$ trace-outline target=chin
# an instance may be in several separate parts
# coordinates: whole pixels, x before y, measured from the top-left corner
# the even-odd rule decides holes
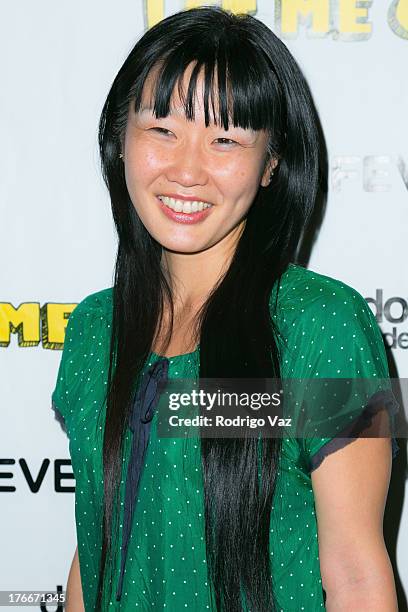
[[[204,249],[197,248],[196,244],[193,248],[193,246],[174,244],[169,244],[161,243],[163,247],[167,250],[175,253],[192,254],[200,251]]]
[[[159,237],[155,238],[161,245],[165,249],[171,252],[177,253],[190,254],[196,253],[206,249],[208,245],[197,244],[196,240],[194,243],[177,240],[160,240]]]

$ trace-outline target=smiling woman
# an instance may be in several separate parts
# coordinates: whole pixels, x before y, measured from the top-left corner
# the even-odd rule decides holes
[[[53,402],[65,420],[76,483],[76,515],[80,572],[85,610],[180,610],[242,612],[349,610],[396,610],[393,577],[382,535],[382,520],[391,463],[391,446],[388,438],[356,440],[368,415],[397,409],[387,384],[388,368],[380,330],[366,301],[355,289],[336,279],[310,271],[295,262],[300,240],[320,193],[324,197],[327,185],[319,123],[307,83],[287,47],[261,22],[249,15],[235,15],[214,6],[178,12],[154,26],[137,42],[115,78],[104,105],[99,126],[99,140],[103,174],[110,196],[119,241],[114,286],[85,297],[70,316]],[[174,379],[368,378],[385,393],[371,396],[359,406],[352,397],[340,407],[344,416],[360,415],[347,435],[342,429],[324,437],[159,437],[157,404],[164,384]],[[328,404],[327,421],[335,414],[339,403]]]
[[[210,122],[206,121],[205,109],[200,101],[205,100],[205,71],[195,60],[186,67],[165,117],[155,117],[152,101],[161,94],[155,90],[161,78],[159,68],[153,68],[144,82],[140,110],[135,110],[134,103],[130,104],[123,145],[126,182],[130,197],[138,215],[151,236],[167,250],[189,253],[200,252],[217,244],[220,251],[235,243],[245,224],[245,218],[260,186],[268,186],[270,175],[277,163],[277,159],[268,159],[269,134],[266,129],[258,130],[231,125],[226,128],[218,124],[210,117]],[[184,111],[185,93],[193,73],[195,73],[195,94],[192,104],[192,117],[188,118]],[[213,286],[218,275],[214,269]]]

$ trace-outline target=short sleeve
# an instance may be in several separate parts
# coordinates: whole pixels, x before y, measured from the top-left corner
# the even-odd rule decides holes
[[[69,317],[65,332],[64,344],[60,360],[55,386],[51,396],[52,405],[52,409],[62,417],[66,432],[69,436],[70,430],[70,420],[73,410],[71,403],[71,394],[70,389],[72,385],[73,379],[76,375],[75,370],[75,362],[80,349],[83,332],[80,312],[77,306],[71,313]]]
[[[300,379],[345,379],[352,382],[356,378],[355,384],[363,382],[369,393],[363,403],[353,402],[354,393],[345,399],[338,397],[339,407],[342,399],[342,417],[346,417],[348,412],[351,420],[337,432],[323,437],[305,436],[299,440],[310,471],[316,469],[327,455],[343,447],[354,440],[369,424],[374,414],[382,408],[386,408],[391,418],[391,425],[399,406],[391,389],[387,359],[380,329],[374,316],[365,299],[353,288],[334,279],[316,275],[317,281],[309,300],[304,306],[302,316],[297,317],[292,323],[290,349],[292,353],[289,376]],[[395,457],[399,449],[396,439],[392,436],[392,457]],[[315,401],[315,411],[323,403],[317,392],[313,397]],[[321,395],[325,394],[322,383],[319,388],[318,381],[311,381],[310,385],[321,390]],[[332,404],[332,414],[338,409],[335,400]],[[346,420],[337,419],[345,425]],[[342,387],[339,380],[338,388]],[[332,386],[338,383],[333,381]]]
[[[110,334],[112,315],[112,288],[107,288],[87,296],[80,302],[71,313],[66,327],[64,345],[59,365],[55,386],[51,396],[52,409],[63,418],[65,429],[69,437],[75,433],[76,428],[86,426],[87,419],[92,418],[103,408],[106,397],[107,377],[109,362]]]

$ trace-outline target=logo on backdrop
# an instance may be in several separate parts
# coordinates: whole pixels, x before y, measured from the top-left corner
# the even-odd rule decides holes
[[[38,493],[40,489],[50,487],[46,481],[52,480],[54,491],[60,493],[75,493],[75,487],[70,484],[75,479],[72,470],[65,472],[63,466],[71,466],[71,460],[67,459],[57,459],[52,462],[47,458],[43,459],[39,468],[36,460],[35,467],[31,466],[25,458],[4,458],[0,457],[0,493],[15,493],[17,489],[14,479],[16,477],[20,487],[28,488],[31,493]],[[24,482],[21,485],[21,476]]]
[[[365,298],[367,302],[371,307],[378,323],[380,324],[387,344],[390,348],[397,348],[408,349],[408,332],[400,331],[397,326],[405,322],[408,317],[408,301],[401,297],[396,296],[385,298],[383,294],[383,289],[377,289],[375,298],[369,297]],[[392,325],[383,325],[388,323]]]
[[[370,20],[370,11],[373,4],[372,0],[311,0],[275,0],[274,6],[270,3],[271,9],[263,9],[264,18],[268,21],[273,19],[273,27],[280,37],[289,39],[298,37],[301,29],[306,31],[307,38],[329,38],[341,41],[363,41],[371,38],[373,31],[373,24]],[[392,0],[388,5],[388,10],[385,17],[390,31],[397,36],[403,39],[408,39],[408,0]],[[173,7],[167,7],[168,1],[162,0],[146,0],[144,17],[146,30],[166,17],[172,11]],[[235,13],[249,13],[253,15],[257,14],[258,8],[256,0],[221,0],[214,3]],[[178,0],[179,10],[202,6],[202,0]]]
[[[77,305],[76,303],[63,304],[59,303],[47,303],[42,306],[37,302],[25,302],[16,307],[9,302],[0,302],[0,347],[9,347],[12,333],[17,335],[18,346],[23,347],[37,346],[41,343],[43,348],[50,349],[63,349],[65,330],[69,316]]]

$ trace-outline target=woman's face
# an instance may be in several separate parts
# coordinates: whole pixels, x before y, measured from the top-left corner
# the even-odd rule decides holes
[[[130,103],[123,150],[126,182],[129,194],[137,213],[147,230],[165,249],[181,253],[195,253],[209,249],[222,241],[229,244],[243,226],[244,220],[260,186],[268,186],[271,166],[264,167],[268,140],[267,132],[229,126],[228,132],[212,123],[205,127],[203,104],[203,81],[201,72],[197,83],[198,103],[195,99],[195,121],[188,121],[176,88],[171,101],[171,114],[164,118],[155,119],[150,103],[151,77],[145,82],[140,111],[136,114]],[[189,77],[192,64],[184,74],[183,91],[187,91]]]

